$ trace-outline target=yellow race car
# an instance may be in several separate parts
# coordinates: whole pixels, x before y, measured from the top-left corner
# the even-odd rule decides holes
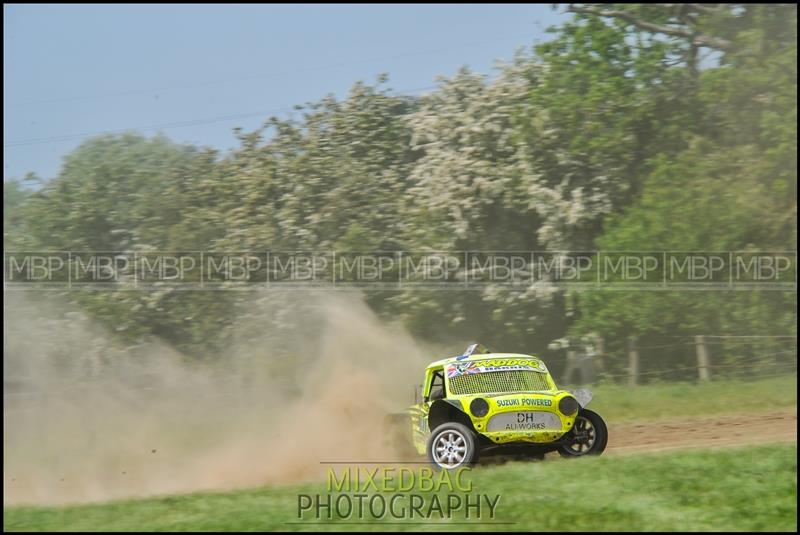
[[[429,460],[440,468],[451,469],[477,462],[480,453],[498,450],[524,452],[538,458],[555,449],[564,457],[602,454],[607,444],[608,436],[606,424],[598,414],[585,408],[592,396],[588,390],[565,391],[558,388],[543,362],[534,356],[512,353],[493,353],[479,344],[471,344],[462,355],[433,362],[426,368],[421,401],[408,409],[403,420],[410,416],[413,445],[419,455],[426,454]]]

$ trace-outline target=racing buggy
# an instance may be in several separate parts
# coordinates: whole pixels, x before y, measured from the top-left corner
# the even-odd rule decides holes
[[[442,469],[452,469],[477,462],[480,454],[497,450],[523,452],[534,458],[542,458],[546,452],[556,451],[564,457],[576,457],[601,454],[607,445],[608,435],[606,424],[598,414],[586,408],[593,395],[586,389],[571,391],[559,389],[542,361],[534,356],[512,353],[493,353],[480,344],[473,344],[461,355],[433,362],[426,368],[422,390],[422,399],[401,415],[394,415],[411,427],[412,444],[418,455],[427,455],[430,462]]]

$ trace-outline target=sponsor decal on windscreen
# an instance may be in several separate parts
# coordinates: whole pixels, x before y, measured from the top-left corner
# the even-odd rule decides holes
[[[452,364],[447,367],[447,376],[452,377],[469,374],[505,371],[523,371],[546,372],[543,364],[527,359],[497,359],[495,360],[486,360]]]

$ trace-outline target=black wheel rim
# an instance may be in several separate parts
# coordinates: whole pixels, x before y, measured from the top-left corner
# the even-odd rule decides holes
[[[574,438],[568,445],[567,448],[572,455],[584,455],[591,452],[597,440],[597,432],[595,427],[589,419],[584,416],[578,416],[572,431]]]

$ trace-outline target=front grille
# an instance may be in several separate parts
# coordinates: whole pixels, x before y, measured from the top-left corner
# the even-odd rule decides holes
[[[449,379],[450,392],[455,395],[467,395],[485,393],[503,393],[550,390],[550,386],[547,381],[546,374],[527,370],[515,370],[511,371],[487,372],[459,375]]]

